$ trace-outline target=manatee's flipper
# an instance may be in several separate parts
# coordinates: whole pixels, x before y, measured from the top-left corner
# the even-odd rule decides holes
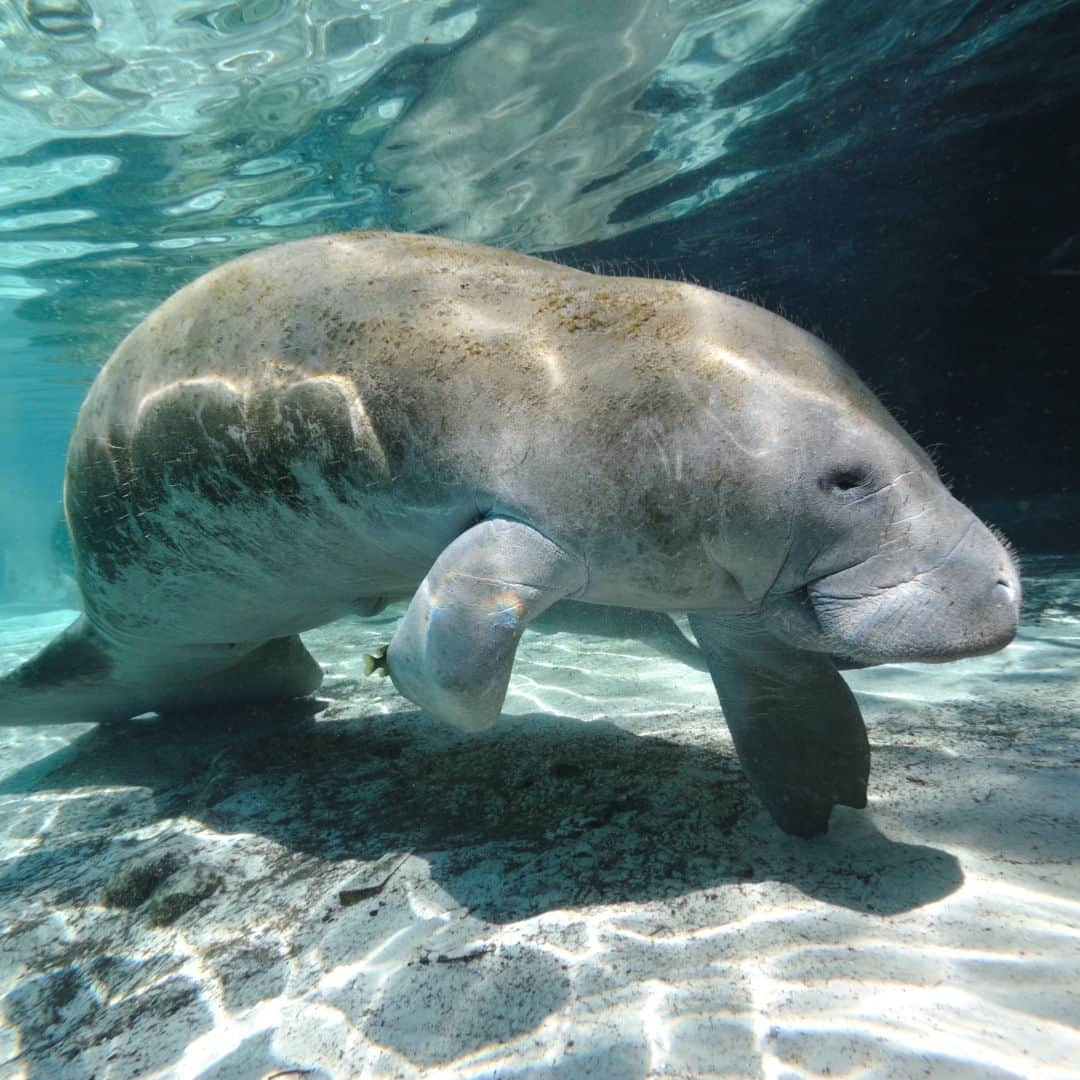
[[[869,745],[859,706],[828,655],[791,648],[767,632],[755,616],[690,615],[690,624],[702,648],[744,771],[776,823],[786,832],[805,837],[825,832],[834,804],[864,808],[870,761]]]
[[[528,622],[558,600],[583,588],[587,578],[585,566],[525,523],[495,517],[481,522],[454,540],[440,555],[415,594],[385,656],[389,673],[399,692],[432,715],[463,730],[476,731],[490,728],[497,720],[506,694],[516,646]]]
[[[363,617],[372,617],[382,612],[392,600],[388,597],[379,596],[375,597],[364,597],[354,600],[352,605],[354,614]]]
[[[672,658],[698,670],[706,670],[706,664],[700,650],[683,632],[669,613],[605,605],[601,606],[567,599],[557,604],[534,623],[534,629],[550,633],[562,631],[623,639],[634,638],[648,645],[664,656]]]
[[[153,655],[147,646],[123,656],[82,615],[78,619],[22,666],[0,679],[0,727],[121,720],[141,713],[194,705],[240,703],[288,699],[310,693],[320,685],[323,673],[297,637],[276,639],[240,652],[235,658],[227,646],[195,647]]]
[[[249,704],[282,701],[305,696],[317,690],[323,681],[323,671],[296,635],[270,640],[247,652],[233,663],[205,675],[193,670],[190,678],[164,681],[155,711],[203,705]]]

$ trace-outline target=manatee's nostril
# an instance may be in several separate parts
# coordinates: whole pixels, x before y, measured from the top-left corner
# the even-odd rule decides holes
[[[1011,600],[1017,596],[1017,587],[1016,582],[1005,577],[998,577],[995,583],[995,591],[999,589],[1003,591],[1006,597]]]
[[[1008,625],[1008,641],[1015,635],[1017,620],[1019,616],[1020,598],[1018,583],[1014,580],[1010,580],[1004,577],[1000,577],[995,582],[993,593],[994,600],[992,602],[1001,615],[1006,617]]]

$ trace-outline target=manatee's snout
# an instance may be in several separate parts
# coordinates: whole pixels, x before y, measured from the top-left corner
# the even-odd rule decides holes
[[[1007,557],[1006,564],[998,570],[985,602],[987,632],[985,636],[986,647],[979,652],[986,653],[997,651],[1005,647],[1013,641],[1018,631],[1022,595],[1018,571],[1012,557],[1006,552]]]
[[[992,653],[1005,647],[1013,641],[1018,631],[1021,600],[1021,586],[1015,562],[1006,548],[985,525],[976,520],[952,560],[948,559],[937,569],[928,574],[927,588],[938,592],[941,600],[936,604],[932,598],[927,606],[927,617],[938,622],[922,634],[922,659],[929,662],[951,660]]]
[[[825,644],[831,651],[865,664],[896,662],[943,662],[991,653],[1006,647],[1017,634],[1021,600],[1021,587],[1017,567],[1009,550],[987,526],[965,510],[952,529],[924,530],[887,545],[863,563],[807,585],[807,595]]]

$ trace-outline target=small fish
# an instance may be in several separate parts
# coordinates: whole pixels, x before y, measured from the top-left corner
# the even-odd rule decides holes
[[[370,676],[376,672],[380,678],[384,678],[389,674],[386,657],[388,646],[384,644],[380,646],[372,653],[363,653],[363,676]]]

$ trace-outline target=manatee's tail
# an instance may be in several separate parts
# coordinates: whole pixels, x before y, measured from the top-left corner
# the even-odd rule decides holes
[[[275,638],[238,655],[222,653],[215,657],[202,648],[198,664],[179,656],[169,666],[170,676],[143,679],[119,678],[114,650],[82,615],[33,658],[0,679],[0,727],[122,720],[145,712],[185,706],[283,700],[311,694],[322,683],[322,670],[297,637]]]

